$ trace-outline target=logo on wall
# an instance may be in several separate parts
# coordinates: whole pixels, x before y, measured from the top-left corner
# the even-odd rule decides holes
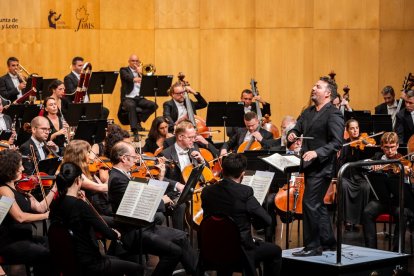
[[[88,14],[86,9],[85,6],[80,7],[82,8],[77,9],[75,15],[76,15],[76,19],[80,21],[79,22],[77,28],[76,27],[75,32],[79,31],[81,29],[94,29],[94,25],[90,22],[88,22],[88,20],[89,14]]]
[[[56,13],[53,9],[50,9],[49,12],[48,18],[49,28],[58,29],[67,29],[68,27],[64,21],[62,19],[62,14],[57,15],[57,11]]]

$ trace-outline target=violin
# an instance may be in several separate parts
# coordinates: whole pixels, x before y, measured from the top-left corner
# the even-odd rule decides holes
[[[24,193],[26,193],[31,191],[36,188],[39,184],[38,178],[33,175],[31,176],[27,176],[26,174],[22,174],[22,175],[21,179],[16,182],[15,185],[18,190]],[[47,174],[43,172],[39,172],[41,182],[44,188],[45,187],[52,187],[55,179],[56,179],[56,176],[52,176]]]
[[[410,168],[412,167],[412,163],[407,159],[406,159],[410,154],[403,156],[399,153],[398,153],[392,158],[390,159],[394,160],[398,160],[401,162],[405,169],[405,173],[411,177],[411,173]],[[395,174],[399,174],[400,172],[400,167],[398,166],[399,165],[394,163],[392,164],[387,164],[382,166],[381,165],[379,169],[386,172],[391,172]]]
[[[112,170],[112,163],[108,158],[104,157],[97,157],[92,161],[94,162],[89,163],[88,166],[90,173],[94,174],[98,171],[102,169]]]
[[[206,121],[202,118],[199,116],[195,115],[194,111],[192,107],[191,101],[188,95],[188,91],[185,94],[185,102],[187,111],[187,115],[189,120],[193,125],[196,129],[197,133],[206,138],[210,137],[211,130],[206,125]],[[191,85],[188,82],[184,80],[185,76],[182,72],[179,72],[177,77],[178,77],[180,83],[181,83],[183,87]]]
[[[130,172],[132,177],[143,178],[149,177],[152,178],[158,177],[160,173],[160,168],[156,166],[158,164],[162,162],[166,164],[166,166],[172,167],[176,165],[175,164],[174,160],[170,160],[165,158],[161,159],[157,157],[153,156],[153,154],[148,152],[141,155],[142,163],[138,163],[136,164],[132,167]]]
[[[368,136],[368,134],[366,133],[361,133],[358,139],[345,144],[343,144],[343,146],[347,146],[348,145],[352,147],[357,148],[361,150],[364,150],[366,146],[374,146],[376,143],[375,139],[371,138],[380,135],[381,135],[385,132],[384,131]]]

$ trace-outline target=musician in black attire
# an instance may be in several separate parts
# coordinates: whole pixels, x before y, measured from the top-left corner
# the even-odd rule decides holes
[[[151,224],[142,230],[142,243],[143,251],[151,254],[159,256],[159,261],[152,275],[171,275],[178,263],[180,261],[188,274],[194,274],[196,267],[196,253],[191,247],[186,233],[177,229]],[[114,212],[117,210],[130,180],[129,171],[132,166],[139,160],[134,148],[129,143],[123,142],[119,142],[112,148],[111,155],[111,160],[113,164],[113,168],[111,171],[109,182],[109,198]],[[125,248],[130,252],[134,252],[138,253],[140,244],[139,235],[139,230],[134,226],[123,224],[119,224],[119,229],[121,229],[123,243]],[[162,200],[158,209],[161,211],[165,208]]]
[[[162,116],[159,116],[154,119],[148,134],[148,138],[145,140],[145,144],[143,148],[142,147],[142,152],[147,152],[154,153],[158,150],[163,148],[164,141],[168,138],[173,136],[172,134],[168,132],[168,122],[166,118]]]
[[[411,90],[406,93],[405,98],[405,107],[397,113],[396,118],[396,122],[395,131],[398,135],[400,143],[406,144],[414,133],[414,120],[413,116],[414,112],[414,91]]]
[[[185,98],[184,93],[186,92],[190,94],[193,94],[197,101],[195,102],[190,99],[192,110],[194,111],[194,115],[196,115],[196,110],[205,108],[208,104],[202,96],[200,92],[196,92],[194,89],[189,86],[185,86],[180,82],[175,82],[170,88],[168,92],[171,97],[171,100],[167,101],[163,104],[163,115],[169,123],[169,132],[173,133],[175,126],[184,120],[188,120],[187,107],[185,102]]]
[[[78,166],[73,163],[65,163],[61,166],[60,173],[57,175],[56,182],[58,189],[58,196],[51,206],[50,218],[52,223],[63,223],[63,225],[73,232],[74,247],[77,260],[81,267],[81,272],[87,275],[143,275],[143,269],[138,264],[109,257],[101,254],[99,248],[95,233],[97,232],[113,242],[120,238],[120,233],[117,231],[108,227],[106,223],[93,211],[92,207],[83,200],[79,198],[79,194],[82,183],[82,171]]]
[[[15,57],[10,57],[7,61],[8,71],[5,75],[0,78],[0,95],[4,98],[12,102],[19,98],[23,95],[23,91],[26,87],[26,83],[22,81],[18,75],[17,71],[19,70],[19,60]]]
[[[386,86],[382,89],[381,93],[383,97],[384,101],[384,102],[375,107],[375,114],[386,114],[391,115],[393,116],[396,112],[398,104],[398,100],[395,99],[395,94],[394,90],[392,86]]]
[[[23,171],[21,155],[17,151],[6,149],[0,152],[0,196],[8,197],[15,200],[0,227],[0,255],[4,258],[7,263],[27,264],[34,267],[34,275],[55,275],[53,265],[50,261],[50,256],[48,248],[46,246],[46,240],[44,237],[34,236],[32,232],[32,223],[38,221],[45,220],[50,216],[47,207],[51,202],[56,191],[56,187],[53,187],[50,192],[43,201],[39,202],[29,193],[24,194],[16,190],[15,181],[19,180]]]
[[[377,217],[381,214],[391,214],[393,217],[396,225],[394,233],[393,251],[397,251],[398,247],[399,227],[399,221],[398,216],[399,210],[398,206],[399,202],[398,190],[399,182],[399,175],[394,174],[391,170],[384,170],[387,168],[383,165],[377,165],[372,168],[374,172],[372,173],[375,178],[371,183],[373,184],[375,193],[374,197],[363,210],[362,222],[364,229],[365,246],[372,248],[377,248],[376,228],[375,227]],[[381,138],[381,147],[382,151],[374,155],[373,160],[386,160],[397,159],[401,156],[397,151],[399,146],[398,141],[398,135],[394,132],[385,132]],[[407,216],[414,217],[414,197],[408,179],[405,179],[403,186],[404,197],[403,226],[403,233],[405,233],[406,228]],[[406,172],[410,172],[412,168],[406,168]],[[404,238],[403,240],[403,251],[404,249]],[[374,174],[378,174],[376,178]]]
[[[337,87],[334,81],[328,77],[321,77],[313,87],[311,95],[311,100],[315,103],[303,111],[298,120],[294,128],[288,133],[288,141],[293,142],[301,135],[308,137],[312,137],[314,139],[304,139],[302,147],[303,154],[302,159],[302,168],[305,178],[305,190],[303,200],[303,210],[304,220],[303,239],[305,247],[300,251],[291,253],[295,256],[299,256],[304,257],[309,256],[322,255],[322,249],[333,249],[337,246],[328,212],[323,200],[332,178],[334,171],[334,166],[336,155],[343,143],[344,120],[340,111],[332,105],[331,100],[337,95]]]
[[[253,188],[240,184],[243,178],[247,165],[247,158],[240,154],[231,154],[225,157],[222,164],[223,170],[223,179],[218,184],[207,186],[203,189],[201,196],[202,202],[202,206],[205,218],[214,215],[225,215],[231,217],[239,228],[242,246],[248,260],[250,270],[246,275],[252,275],[256,264],[260,262],[264,262],[264,276],[270,276],[279,275],[281,264],[281,248],[273,243],[257,241],[253,239],[251,231],[251,226],[260,228],[271,224],[271,218],[261,206],[253,194]]]

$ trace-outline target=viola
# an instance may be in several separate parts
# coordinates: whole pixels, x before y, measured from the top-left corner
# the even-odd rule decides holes
[[[108,158],[104,157],[99,157],[101,158],[95,158],[95,160],[91,163],[88,164],[89,171],[93,174],[102,169],[106,169],[111,170],[112,168],[112,163]]]
[[[15,183],[17,189],[22,192],[29,192],[39,186],[39,182],[37,177],[33,175],[32,176],[28,176],[24,174],[22,174],[22,178]],[[52,176],[47,174],[43,172],[39,172],[41,182],[44,187],[52,187],[55,179],[56,179],[56,176]]]

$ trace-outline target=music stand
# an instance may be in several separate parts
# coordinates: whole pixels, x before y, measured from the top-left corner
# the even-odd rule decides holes
[[[210,102],[208,106],[207,112],[206,125],[210,127],[211,126],[223,126],[224,128],[223,137],[223,141],[225,141],[226,133],[226,127],[245,127],[244,120],[244,102]]]
[[[18,125],[16,121],[16,131],[18,131],[23,124],[27,122],[30,123],[32,119],[38,115],[40,111],[40,105],[34,104],[12,104],[3,112],[8,115],[12,118],[13,121],[16,117],[19,123]]]
[[[8,141],[10,138],[12,134],[12,131],[10,130],[0,130],[0,141]]]
[[[167,90],[171,87],[173,76],[171,75],[149,76],[144,76],[146,75],[142,76],[142,77],[140,89],[140,96],[148,97],[147,96],[155,97],[155,105],[157,102],[157,97],[161,96],[163,97],[168,96]],[[155,111],[155,117],[157,117],[157,111]]]
[[[58,168],[63,160],[62,157],[52,157],[54,158],[49,158],[42,160],[41,159],[38,163],[38,166],[39,172],[43,172],[48,174],[49,175],[55,175]]]
[[[97,72],[92,72],[87,91],[88,94],[101,94],[101,104],[102,104],[101,108],[103,108],[103,95],[106,94],[112,94],[116,84],[118,78],[119,72],[117,71],[101,71]]]
[[[101,110],[101,103],[71,103],[68,105],[68,109],[65,118],[67,122],[70,126],[77,126],[80,119],[81,120],[95,120],[100,118]]]
[[[371,112],[368,110],[354,110],[353,112],[349,114],[345,114],[345,121],[347,121],[350,119],[354,119],[358,121],[359,123],[360,129],[360,133],[365,132],[369,134],[373,132],[372,121]]]
[[[32,89],[33,78],[34,79],[36,79],[36,85],[35,87],[37,91],[41,90],[42,89],[42,85],[43,77],[37,76],[30,76],[27,80],[26,88],[22,91],[23,93],[23,94],[27,92]]]
[[[49,87],[52,82],[58,79],[56,78],[53,78],[49,79],[42,79],[41,83],[40,88],[37,93],[36,95],[36,99],[41,101],[42,100],[46,98],[51,96],[53,94],[49,91]]]
[[[91,145],[102,142],[106,136],[107,120],[80,120],[77,128],[75,134],[74,139],[77,139],[84,140],[90,143]]]

